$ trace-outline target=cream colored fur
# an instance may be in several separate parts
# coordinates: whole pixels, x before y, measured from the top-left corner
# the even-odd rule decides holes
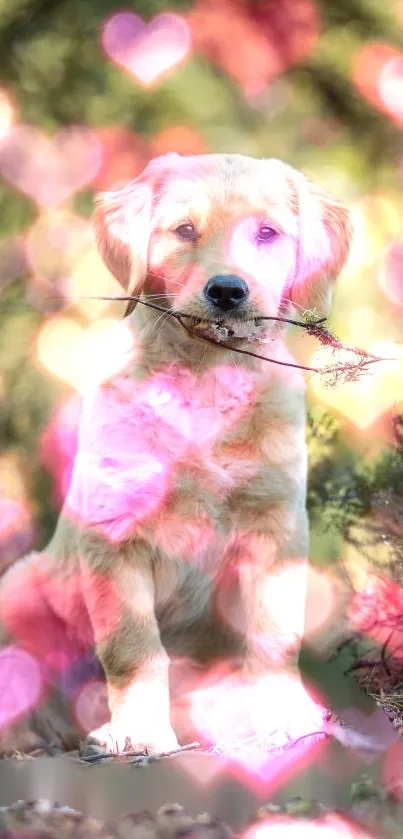
[[[304,569],[308,551],[304,385],[300,370],[250,357],[191,335],[176,321],[140,304],[130,316],[138,347],[128,368],[88,396],[81,427],[79,448],[71,488],[54,537],[46,549],[19,562],[4,578],[0,595],[4,645],[10,642],[34,656],[46,685],[33,718],[28,713],[3,732],[2,748],[23,747],[41,737],[54,740],[56,728],[71,745],[80,732],[70,692],[67,696],[61,681],[49,685],[49,662],[54,651],[65,650],[66,662],[94,648],[107,682],[111,720],[95,734],[108,747],[123,749],[128,736],[133,746],[159,752],[174,748],[186,715],[179,701],[186,688],[176,685],[177,706],[169,697],[169,663],[181,658],[197,673],[226,664],[230,671],[250,683],[267,673],[295,673],[304,616]],[[202,294],[206,282],[216,274],[237,274],[250,288],[242,318],[250,323],[252,340],[232,339],[231,345],[293,364],[285,343],[283,327],[268,320],[255,340],[252,327],[256,318],[314,309],[318,316],[328,315],[333,283],[347,257],[351,233],[346,209],[286,164],[275,160],[256,160],[238,155],[212,155],[186,158],[170,155],[154,160],[141,176],[122,190],[99,197],[94,223],[99,249],[108,267],[128,292],[197,318],[215,320]],[[277,578],[294,566],[300,576],[299,605],[290,610],[269,596]],[[175,229],[192,221],[199,235],[195,242],[181,241]],[[257,243],[257,230],[262,223],[275,228],[273,242]],[[234,316],[222,314],[221,322],[234,325]]]

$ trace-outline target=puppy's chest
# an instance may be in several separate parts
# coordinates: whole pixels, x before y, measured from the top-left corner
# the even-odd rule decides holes
[[[199,377],[179,368],[159,371],[141,384],[127,378],[101,390],[87,417],[83,430],[69,497],[69,506],[88,526],[100,529],[114,542],[159,526],[166,528],[171,519],[173,527],[208,521],[224,531],[233,526],[234,516],[240,525],[243,501],[250,505],[256,498],[263,515],[266,494],[269,504],[273,504],[273,487],[278,483],[278,473],[292,463],[293,455],[299,456],[294,429],[282,420],[283,412],[278,410],[278,398],[266,378],[236,367],[222,365]]]
[[[192,484],[194,493],[203,496],[209,492],[216,504],[230,500],[234,490],[242,486],[247,493],[252,478],[260,471],[268,466],[267,459],[262,456],[261,448],[256,440],[251,442],[240,435],[234,434],[203,448],[195,446],[188,452],[188,457],[179,463],[177,473],[175,477],[174,486],[178,494],[188,491],[184,488]]]
[[[231,490],[241,482],[247,482],[265,459],[265,442],[268,432],[264,422],[265,406],[264,389],[261,381],[255,379],[248,371],[222,366],[198,380],[191,387],[186,381],[176,397],[180,403],[183,425],[178,422],[178,429],[184,434],[185,446],[179,446],[175,453],[177,458],[174,473],[174,486],[180,486],[189,482],[202,488],[212,492],[218,501],[227,497]]]
[[[277,488],[285,483],[290,490],[290,474],[304,478],[305,450],[303,424],[298,425],[283,416],[276,393],[271,393],[266,381],[252,380],[236,368],[231,377],[213,381],[193,390],[191,399],[184,403],[187,438],[186,445],[177,449],[172,471],[172,482],[163,507],[163,521],[174,520],[195,522],[204,518],[215,522],[217,527],[231,530],[235,526],[242,526],[244,511],[246,515],[245,522],[250,520],[250,507],[255,504],[256,515],[265,513],[277,500]]]

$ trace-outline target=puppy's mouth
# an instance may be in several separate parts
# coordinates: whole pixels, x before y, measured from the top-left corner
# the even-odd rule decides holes
[[[218,343],[248,342],[253,343],[263,341],[267,334],[267,324],[264,320],[255,318],[243,319],[232,319],[226,318],[225,321],[218,319],[214,321],[195,317],[188,317],[184,323],[193,334],[213,340]]]

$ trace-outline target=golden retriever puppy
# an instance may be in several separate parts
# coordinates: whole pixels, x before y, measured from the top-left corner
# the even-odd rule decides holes
[[[4,654],[20,674],[15,683],[24,699],[0,716],[4,744],[32,742],[32,730],[43,737],[56,729],[66,739],[78,735],[77,698],[84,682],[101,675],[83,676],[84,662],[94,650],[107,684],[110,717],[93,734],[110,749],[134,748],[163,753],[178,744],[169,692],[169,662],[188,662],[198,673],[211,672],[228,685],[258,686],[266,714],[257,734],[263,739],[280,725],[286,738],[291,732],[283,713],[278,724],[269,703],[287,677],[296,679],[298,651],[303,629],[308,528],[306,509],[306,470],[304,379],[285,345],[284,325],[269,318],[288,317],[293,310],[315,310],[317,317],[328,315],[333,283],[348,256],[351,230],[346,207],[279,160],[256,160],[241,155],[169,156],[155,159],[139,178],[117,191],[99,196],[94,222],[98,247],[107,267],[128,292],[165,309],[167,313],[134,302],[128,306],[137,345],[132,360],[121,373],[97,387],[86,399],[71,487],[54,536],[46,550],[18,562],[5,576],[0,594]],[[256,728],[256,705],[252,715],[247,692],[242,718],[247,728]],[[59,723],[51,722],[48,708],[57,708]]]

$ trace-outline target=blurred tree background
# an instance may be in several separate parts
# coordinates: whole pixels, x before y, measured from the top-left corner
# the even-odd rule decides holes
[[[74,449],[81,390],[102,355],[111,355],[116,311],[103,305],[68,303],[69,289],[92,295],[114,286],[93,251],[87,224],[95,191],[119,185],[136,176],[152,156],[170,150],[188,153],[215,151],[282,158],[346,200],[351,206],[356,235],[351,257],[338,283],[330,325],[341,340],[397,360],[381,363],[360,381],[326,389],[318,377],[309,379],[311,475],[309,501],[312,523],[312,564],[320,571],[344,563],[353,573],[373,562],[357,533],[369,529],[385,586],[394,584],[395,612],[400,613],[398,570],[402,539],[403,447],[391,418],[398,416],[403,395],[403,349],[401,319],[403,311],[403,5],[401,0],[177,0],[136,0],[126,7],[113,0],[0,0],[0,199],[2,209],[0,235],[0,564],[2,568],[31,547],[42,547],[50,536],[65,490]],[[290,339],[301,364],[319,357],[315,339],[294,332]]]

